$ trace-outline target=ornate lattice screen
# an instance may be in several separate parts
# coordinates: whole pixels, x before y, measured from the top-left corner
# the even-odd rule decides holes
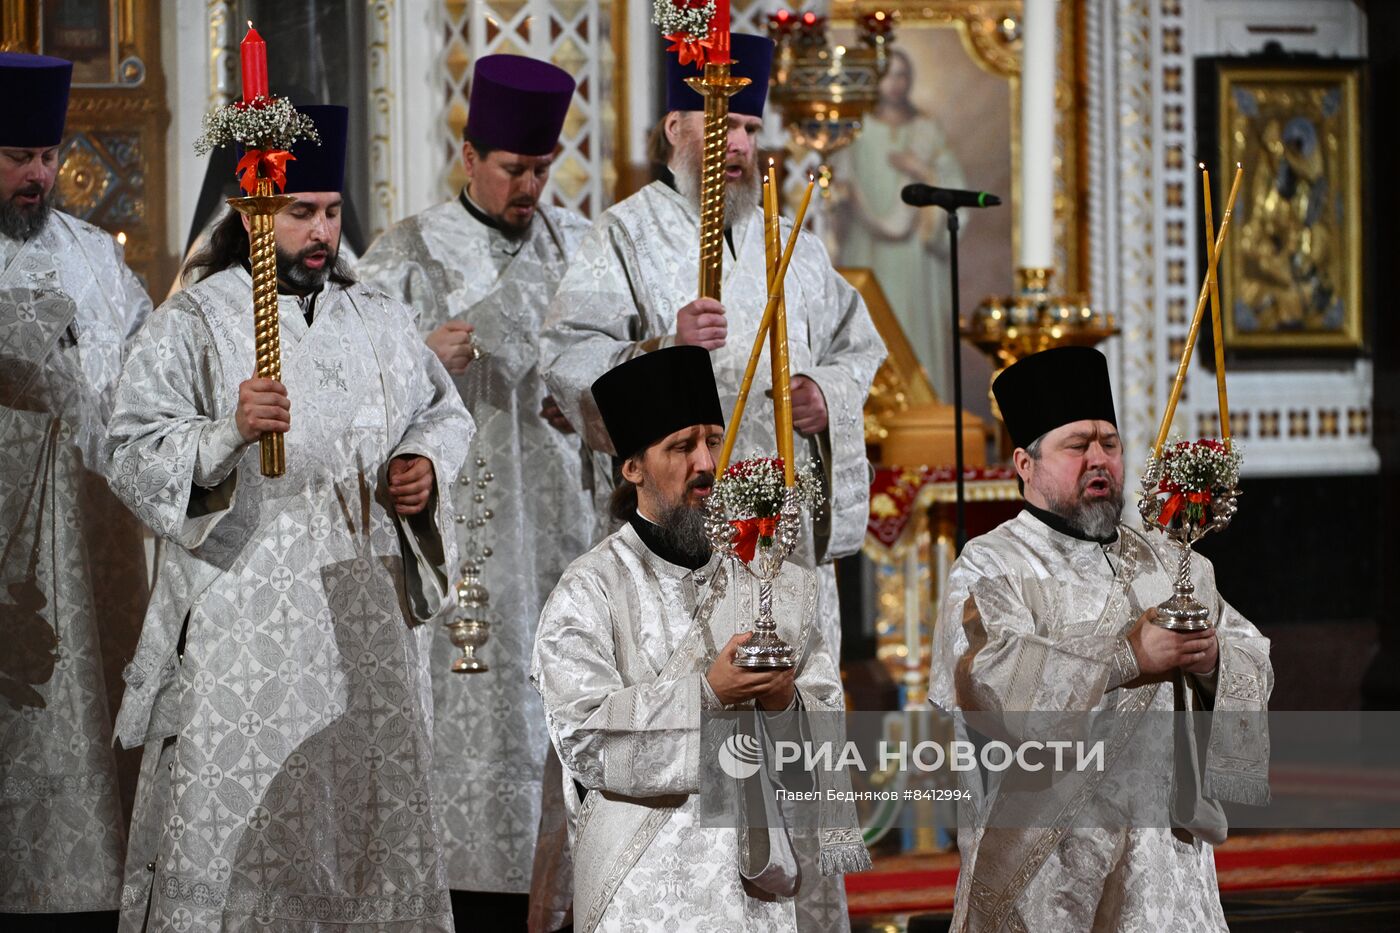
[[[462,130],[466,123],[472,68],[478,57],[499,53],[519,54],[550,61],[573,75],[579,85],[562,132],[561,145],[546,198],[592,218],[610,203],[616,179],[615,158],[618,125],[617,90],[626,86],[627,75],[619,71],[614,48],[614,4],[605,0],[443,0],[446,40],[443,76],[446,101],[440,141],[449,154],[443,181],[444,193],[458,190],[463,180],[459,154]]]

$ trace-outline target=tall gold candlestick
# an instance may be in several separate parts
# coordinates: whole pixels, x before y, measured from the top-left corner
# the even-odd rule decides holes
[[[717,475],[723,474],[729,463],[737,436],[738,427],[744,412],[747,399],[764,343],[774,322],[781,295],[770,290],[769,300],[756,335],[733,412],[726,427],[725,437],[716,469]],[[785,277],[811,197],[814,183],[809,181],[808,189],[799,209],[794,226],[780,260],[774,278],[780,284]]]
[[[721,300],[724,235],[724,201],[725,189],[724,166],[728,135],[729,98],[750,83],[749,79],[730,75],[730,62],[706,63],[703,76],[686,79],[690,87],[704,98],[704,131],[702,149],[700,209],[700,254],[698,296]]]
[[[1191,358],[1209,296],[1210,279],[1208,270],[1216,268],[1225,241],[1242,178],[1242,167],[1237,169],[1220,229],[1216,235],[1208,266],[1207,276],[1203,281],[1186,343],[1154,445],[1154,457],[1160,455],[1176,409],[1184,382],[1185,375]]]
[[[1227,451],[1231,448],[1231,430],[1227,397],[1223,337],[1223,322],[1220,304],[1217,269],[1219,260],[1212,254],[1208,259],[1208,275],[1210,290],[1210,301],[1215,358],[1215,367],[1221,435]],[[1201,162],[1204,214],[1208,242],[1213,243],[1215,239],[1209,170]],[[1242,167],[1237,162],[1237,177],[1242,171]]]
[[[250,257],[253,285],[255,349],[255,377],[281,380],[281,368],[277,289],[277,268],[274,229],[274,216],[296,200],[292,195],[273,195],[273,181],[261,178],[257,182],[254,196],[231,198],[226,203],[249,219]],[[282,476],[285,472],[284,434],[278,432],[266,432],[259,438],[261,475],[271,477]]]
[[[780,296],[770,334],[770,356],[772,371],[775,434],[778,456],[783,460],[785,486],[791,486],[794,482],[791,401],[791,381],[788,354],[784,284],[776,278],[776,265],[781,239],[780,227],[779,192],[773,159],[770,159],[765,184],[766,236],[765,253],[770,256],[767,277],[769,293]]]

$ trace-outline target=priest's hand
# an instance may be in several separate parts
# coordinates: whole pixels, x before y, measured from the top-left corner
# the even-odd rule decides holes
[[[279,381],[266,378],[253,378],[240,383],[235,414],[236,428],[244,441],[251,442],[256,440],[264,433],[286,432],[290,427],[290,402],[285,388]]]
[[[799,375],[791,380],[791,391],[793,426],[802,436],[811,436],[822,433],[827,429],[829,421],[828,411],[823,394],[817,384],[810,377]]]
[[[564,434],[572,434],[576,431],[569,422],[553,397],[548,395],[544,397],[539,415],[549,423],[551,427]]]
[[[717,699],[726,707],[756,699],[767,709],[785,709],[791,701],[795,670],[767,671],[753,671],[734,666],[734,660],[737,647],[753,635],[750,631],[733,636],[719,653],[706,674],[706,678]],[[780,699],[782,704],[774,706]]]
[[[1186,673],[1201,675],[1208,675],[1215,672],[1218,662],[1219,646],[1216,631],[1212,628],[1205,632],[1206,638],[1197,640],[1193,655],[1181,664],[1181,670]]]
[[[433,350],[450,374],[461,375],[466,371],[467,367],[478,355],[472,341],[473,326],[460,321],[451,320],[430,333],[426,340],[427,345]]]
[[[402,455],[391,459],[388,469],[389,494],[398,515],[405,516],[417,515],[426,506],[433,488],[434,474],[432,463],[428,458],[416,455]]]
[[[1127,638],[1134,652],[1142,678],[1149,681],[1179,669],[1185,672],[1206,674],[1214,670],[1218,652],[1218,642],[1213,628],[1197,632],[1178,632],[1166,629],[1152,623],[1158,612],[1154,607],[1143,614]]]
[[[762,709],[769,712],[780,712],[788,709],[794,700],[796,668],[790,668],[784,671],[779,672],[779,676],[768,692],[760,695],[756,698],[757,705]]]
[[[695,300],[681,308],[677,315],[676,326],[676,344],[681,345],[695,345],[711,351],[725,346],[727,334],[727,322],[722,304],[716,300],[702,297]]]

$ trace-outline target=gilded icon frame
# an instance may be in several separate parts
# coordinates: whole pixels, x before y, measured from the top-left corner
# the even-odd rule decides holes
[[[1019,257],[1020,165],[1022,154],[1020,107],[1020,21],[1023,10],[1022,0],[833,0],[830,10],[831,23],[838,28],[852,29],[858,17],[878,9],[896,15],[894,48],[898,48],[901,29],[949,28],[956,30],[966,54],[982,71],[1008,81],[1009,109],[1006,115],[1010,140],[1011,171],[1008,191],[1003,191],[1010,210],[1011,268],[1007,268],[1007,288]],[[1085,0],[1065,0],[1057,4],[1056,98],[1054,223],[1057,259],[1055,289],[1070,293],[1088,292],[1090,277],[1090,249],[1088,221],[1089,186],[1086,150],[1088,136],[1087,63],[1082,40],[1085,27]]]
[[[1365,346],[1365,215],[1362,200],[1364,63],[1353,60],[1305,61],[1207,59],[1197,65],[1202,147],[1212,174],[1214,202],[1223,206],[1236,162],[1243,165],[1245,174],[1221,264],[1220,282],[1224,340],[1228,351],[1240,354],[1279,354],[1361,352]]]

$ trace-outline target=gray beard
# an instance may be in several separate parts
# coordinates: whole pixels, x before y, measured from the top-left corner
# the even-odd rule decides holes
[[[1049,509],[1063,518],[1083,535],[1095,540],[1108,540],[1114,536],[1121,518],[1124,502],[1122,488],[1118,486],[1112,490],[1108,498],[1087,503],[1081,499],[1048,501]]]
[[[702,143],[677,147],[673,172],[677,191],[693,205],[698,213],[701,196],[701,171]],[[757,207],[760,195],[757,172],[749,178],[732,183],[725,182],[724,221],[726,227],[733,227]]]
[[[0,200],[0,233],[14,240],[28,240],[43,230],[51,213],[53,198],[52,189],[33,209],[21,209],[10,199]]]
[[[658,518],[657,523],[662,541],[676,552],[697,563],[709,560],[711,552],[711,544],[705,529],[704,513],[702,508],[694,508],[684,503],[678,503],[667,508]]]

